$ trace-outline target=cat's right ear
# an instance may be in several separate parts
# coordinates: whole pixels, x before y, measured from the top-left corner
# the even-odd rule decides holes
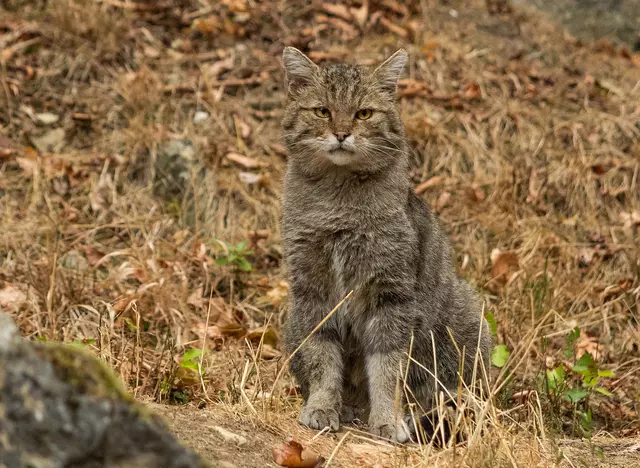
[[[283,52],[282,59],[286,75],[286,81],[289,93],[295,93],[312,82],[320,68],[310,60],[307,56],[297,49],[293,47],[285,47]]]

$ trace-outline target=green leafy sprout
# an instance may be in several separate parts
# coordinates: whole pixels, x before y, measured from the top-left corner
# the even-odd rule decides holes
[[[222,246],[222,250],[216,260],[216,264],[221,265],[227,265],[244,272],[252,271],[253,268],[251,264],[247,259],[247,256],[253,255],[253,252],[249,249],[246,241],[240,241],[235,246],[218,240],[217,242]]]

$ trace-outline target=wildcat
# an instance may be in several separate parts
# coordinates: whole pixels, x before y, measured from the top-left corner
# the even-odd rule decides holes
[[[368,420],[369,430],[375,435],[398,442],[406,442],[411,435],[401,407],[406,398],[400,398],[409,352],[411,359],[405,381],[415,399],[425,411],[432,405],[435,393],[446,389],[455,393],[460,375],[468,385],[474,377],[484,375],[477,363],[487,363],[491,340],[477,296],[469,285],[457,277],[451,263],[450,246],[435,217],[413,191],[409,178],[409,150],[396,100],[397,82],[407,60],[407,52],[400,49],[375,69],[342,64],[319,67],[296,48],[285,47],[283,57],[288,97],[282,123],[289,158],[284,182],[282,225],[285,259],[290,271],[290,310],[285,325],[285,348],[291,356],[290,369],[300,386],[304,402],[299,421],[310,428],[338,430],[340,424],[356,417]],[[297,350],[303,341],[342,298],[352,291],[352,296]]]

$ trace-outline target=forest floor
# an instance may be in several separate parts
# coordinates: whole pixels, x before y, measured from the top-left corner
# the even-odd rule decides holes
[[[0,9],[0,310],[10,312],[26,338],[83,343],[115,369],[133,394],[164,415],[177,436],[219,467],[277,466],[274,457],[290,437],[310,451],[307,467],[323,457],[328,466],[398,467],[409,466],[633,466],[640,463],[640,257],[638,230],[640,222],[640,55],[631,46],[608,40],[575,40],[548,16],[479,0],[371,1],[222,1],[8,0]],[[284,44],[297,46],[318,62],[342,60],[374,65],[402,45],[412,56],[398,92],[414,158],[411,176],[417,191],[439,215],[453,243],[457,271],[481,292],[495,338],[491,398],[485,402],[465,400],[466,413],[454,415],[466,437],[441,449],[425,443],[399,448],[369,439],[365,427],[350,426],[331,436],[306,429],[296,423],[300,400],[281,351],[281,325],[286,313],[287,289],[278,222],[281,181],[286,162],[279,126],[284,100],[280,55]]]

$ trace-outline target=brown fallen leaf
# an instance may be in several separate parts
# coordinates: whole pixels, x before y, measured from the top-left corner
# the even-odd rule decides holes
[[[326,21],[342,32],[341,37],[344,41],[352,40],[358,37],[360,33],[358,29],[353,25],[349,22],[337,17],[328,17]]]
[[[597,287],[595,291],[599,292],[601,300],[606,300],[617,295],[626,291],[633,285],[633,280],[629,278],[620,280],[617,284],[610,285],[602,289]]]
[[[488,12],[491,15],[503,15],[511,13],[512,9],[510,5],[507,0],[485,0],[485,4]]]
[[[266,239],[270,236],[270,231],[267,229],[257,229],[259,230],[254,230],[248,231],[247,236],[249,239],[251,244],[254,245],[260,240]]]
[[[106,254],[98,249],[90,245],[83,245],[82,248],[89,264],[89,265],[94,266],[102,260]]]
[[[127,295],[119,298],[115,300],[112,304],[113,309],[116,317],[116,324],[120,325],[122,324],[120,320],[117,320],[123,313],[127,311],[130,307],[139,297],[136,293],[131,295]]]
[[[221,74],[234,68],[234,56],[230,56],[225,59],[214,62],[205,69],[209,76],[217,80]]]
[[[281,351],[270,345],[266,344],[267,345],[263,345],[260,354],[260,358],[263,360],[269,360],[281,357],[282,355]]]
[[[312,468],[320,466],[324,463],[324,458],[319,456],[314,453],[304,449],[302,445],[294,440],[289,440],[280,448],[272,448],[272,454],[274,462],[281,466],[292,468]]]
[[[516,271],[519,269],[519,263],[517,254],[512,251],[508,251],[504,252],[497,248],[496,248],[491,252],[492,272],[492,280],[498,284],[505,285]]]
[[[444,176],[435,176],[419,184],[415,189],[415,194],[419,195],[431,188],[441,184],[444,180]]]
[[[14,142],[4,135],[5,134],[0,133],[0,160],[7,158],[15,154]]]
[[[245,140],[251,135],[252,131],[251,126],[242,120],[236,115],[234,115],[234,119],[236,130],[236,134]]]
[[[395,0],[381,0],[381,5],[401,16],[405,16],[408,15],[408,10],[407,6]]]
[[[444,191],[446,192],[442,192],[438,199],[436,203],[436,212],[441,212],[449,203],[452,197],[451,193]]]
[[[62,217],[65,220],[72,223],[77,221],[79,217],[79,215],[78,210],[73,207],[67,203],[63,201],[62,202],[63,206]]]
[[[277,143],[274,143],[270,145],[271,150],[273,150],[277,155],[285,157],[287,156],[287,152],[285,147],[281,144]]]
[[[238,175],[239,179],[244,183],[248,185],[258,185],[262,186],[266,184],[266,179],[264,175],[260,174],[253,173],[247,172],[239,172]]]
[[[14,285],[10,283],[4,282],[0,282],[0,310],[4,309],[13,308],[17,308],[21,304],[27,300],[26,294],[19,289]]]
[[[277,309],[284,301],[288,294],[289,284],[285,281],[280,281],[276,287],[267,292],[265,296],[258,299],[258,302],[262,305],[269,305]]]
[[[483,201],[486,197],[485,193],[481,186],[474,182],[471,186],[467,187],[467,195],[472,202],[478,202]]]
[[[216,297],[209,299],[202,296],[202,289],[198,288],[195,292],[190,295],[190,303],[196,307],[200,307],[204,310],[210,312],[209,322],[208,327],[205,320],[199,321],[192,327],[191,331],[202,340],[206,337],[213,340],[214,342],[221,341],[225,338],[233,338],[238,339],[243,337],[247,334],[247,330],[244,325],[240,323],[234,312],[233,308],[222,298]]]
[[[308,54],[309,58],[315,62],[332,61],[342,61],[348,55],[348,51],[313,51]]]
[[[205,304],[206,298],[203,297],[203,288],[204,287],[200,286],[189,295],[187,299],[187,304],[192,305],[196,309],[205,309]]]
[[[481,90],[479,84],[476,82],[470,82],[464,85],[462,90],[461,95],[464,99],[471,100],[477,99],[481,97]]]
[[[440,48],[440,43],[437,41],[432,40],[425,43],[422,49],[422,52],[427,55],[433,54],[434,52]]]
[[[409,39],[409,34],[407,30],[387,19],[386,17],[382,16],[379,21],[386,29],[404,39]]]
[[[70,115],[72,119],[79,122],[87,123],[92,122],[93,118],[90,114],[84,113],[74,113]]]
[[[591,170],[597,175],[603,175],[611,168],[602,164],[594,164],[592,165],[591,166]]]
[[[252,158],[234,152],[230,152],[225,155],[225,158],[247,169],[254,169],[268,166],[268,163],[262,162]]]
[[[410,79],[404,79],[398,81],[398,96],[401,97],[426,97],[429,93],[429,89],[428,85],[424,82]]]
[[[346,5],[341,4],[337,4],[323,3],[321,8],[326,12],[333,15],[341,18],[347,21],[351,21],[353,18],[351,13]]]
[[[597,338],[590,336],[585,332],[582,332],[578,338],[576,344],[576,357],[578,359],[588,352],[596,359],[602,358],[604,347],[603,345],[599,343]]]
[[[262,339],[263,345],[269,345],[275,348],[277,346],[279,339],[278,334],[275,328],[270,325],[266,327],[262,327],[249,331],[244,338],[256,345],[258,345]]]
[[[361,8],[350,7],[350,12],[353,17],[359,25],[362,30],[366,24],[368,19],[369,9],[369,0],[363,0]]]
[[[633,211],[631,212],[623,212],[619,214],[619,218],[623,221],[625,228],[629,228],[635,225],[635,226],[640,225],[640,211]]]
[[[111,174],[103,170],[96,184],[91,191],[89,195],[90,206],[94,213],[98,213],[107,210],[113,201],[113,194],[115,191],[114,183]]]
[[[233,338],[238,339],[246,334],[246,329],[243,325],[237,324],[228,324],[223,326],[213,325],[207,327],[203,321],[193,326],[192,331],[202,340],[206,335],[207,339],[211,339],[215,342],[225,338]]]
[[[34,160],[23,157],[18,157],[15,159],[19,167],[20,167],[27,177],[33,177],[34,173],[36,172],[38,167],[37,160]]]
[[[428,99],[438,105],[442,105],[443,107],[452,109],[457,110],[464,110],[464,105],[459,96],[455,95],[443,94],[436,93],[438,94],[432,94],[428,96]]]

